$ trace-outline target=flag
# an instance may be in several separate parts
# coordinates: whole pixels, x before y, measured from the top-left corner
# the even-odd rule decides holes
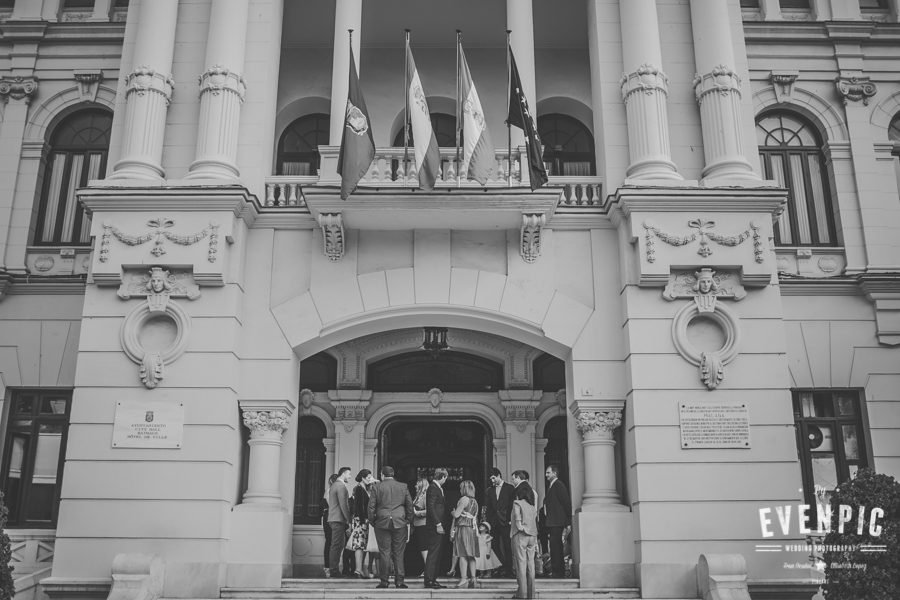
[[[458,45],[460,60],[460,95],[462,106],[463,153],[459,171],[466,174],[467,179],[473,179],[484,185],[494,169],[495,153],[487,128],[481,103],[473,82],[461,45]]]
[[[374,142],[367,110],[358,79],[353,52],[350,51],[350,70],[348,95],[337,170],[341,177],[341,197],[344,201],[356,188],[359,182],[369,168],[374,158],[375,152]]]
[[[549,182],[542,156],[542,146],[533,117],[530,112],[512,51],[509,47],[510,71],[510,85],[508,114],[507,121],[509,125],[521,128],[524,132],[531,190],[534,190]]]
[[[428,190],[433,189],[440,169],[440,153],[437,141],[433,131],[429,110],[416,66],[407,42],[407,77],[409,84],[407,91],[407,98],[414,148],[415,164],[417,168],[420,188]]]

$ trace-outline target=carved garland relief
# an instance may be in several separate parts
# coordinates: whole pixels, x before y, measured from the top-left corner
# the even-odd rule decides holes
[[[688,220],[687,226],[697,231],[681,236],[663,231],[651,221],[644,221],[646,254],[646,258],[649,263],[655,262],[655,240],[658,239],[671,246],[683,246],[699,240],[698,254],[705,258],[712,255],[713,251],[709,244],[710,240],[722,246],[734,247],[742,244],[745,240],[752,238],[754,257],[755,263],[764,263],[764,251],[759,225],[753,222],[749,222],[749,228],[736,234],[727,235],[714,231],[715,221],[699,218]]]
[[[111,239],[114,237],[120,242],[130,246],[139,246],[153,239],[154,245],[150,253],[157,258],[167,253],[165,246],[166,240],[182,246],[189,246],[208,238],[207,261],[214,264],[217,260],[218,248],[218,233],[219,225],[212,223],[201,231],[188,235],[176,234],[169,230],[176,224],[173,219],[166,217],[158,217],[148,221],[147,226],[152,231],[137,235],[126,234],[108,222],[104,222],[99,255],[99,262],[104,263],[109,262]]]

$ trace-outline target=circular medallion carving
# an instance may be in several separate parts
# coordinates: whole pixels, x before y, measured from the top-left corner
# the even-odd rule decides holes
[[[46,272],[53,268],[55,261],[53,257],[49,256],[40,256],[35,259],[34,266],[35,269],[40,272]]]
[[[163,366],[173,362],[183,354],[187,346],[190,327],[190,318],[176,303],[169,301],[163,310],[151,310],[149,302],[145,300],[127,315],[120,331],[120,342],[127,356],[134,362],[141,366],[141,380],[148,389],[155,388],[163,376]]]
[[[824,256],[818,259],[818,265],[821,271],[825,273],[831,273],[835,272],[838,268],[839,264],[836,258],[832,256]]]
[[[721,303],[717,303],[713,312],[700,313],[697,305],[692,302],[685,305],[676,315],[673,321],[672,332],[674,345],[681,356],[694,365],[700,367],[701,379],[708,389],[714,389],[724,376],[724,367],[737,356],[740,333],[737,317]]]

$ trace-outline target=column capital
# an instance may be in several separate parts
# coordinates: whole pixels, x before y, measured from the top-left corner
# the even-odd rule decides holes
[[[165,100],[166,106],[170,103],[174,86],[174,81],[170,75],[155,70],[146,66],[139,66],[125,77],[126,94],[126,98],[135,93],[140,96],[143,96],[149,92],[158,94]]]
[[[844,106],[851,102],[857,102],[862,101],[863,105],[867,106],[870,98],[877,93],[877,87],[868,77],[856,76],[845,77],[840,75],[835,81],[836,88],[843,101]]]
[[[283,400],[240,400],[239,404],[242,414],[244,425],[251,431],[251,435],[264,435],[270,433],[277,433],[280,437],[288,427],[295,405],[293,401],[289,399]]]
[[[624,406],[624,401],[577,401],[571,410],[576,421],[576,427],[585,440],[590,439],[606,439],[611,440],[613,431],[621,425]]]
[[[207,93],[218,95],[224,92],[230,93],[234,95],[242,102],[246,91],[246,84],[244,79],[241,74],[219,65],[213,65],[201,74],[198,79],[201,97]]]
[[[717,92],[721,95],[725,96],[733,92],[740,96],[741,79],[734,70],[724,64],[719,64],[713,68],[710,72],[703,74],[695,74],[693,84],[697,101],[702,104],[705,97],[710,93]]]
[[[31,76],[27,77],[19,76],[5,76],[0,79],[0,100],[7,103],[9,99],[20,100],[24,100],[26,104],[30,103],[38,88],[38,78]]]
[[[620,82],[623,98],[627,104],[629,97],[637,92],[642,92],[648,95],[658,91],[667,96],[668,84],[668,78],[660,67],[647,63],[643,63],[634,71],[630,73],[624,73],[621,78]]]

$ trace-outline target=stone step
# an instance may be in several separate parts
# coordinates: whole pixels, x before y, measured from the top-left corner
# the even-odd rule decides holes
[[[374,585],[367,588],[358,587],[332,588],[321,587],[317,588],[224,588],[220,597],[230,599],[279,600],[293,599],[300,600],[415,600],[420,599],[443,600],[494,600],[511,598],[515,590],[515,584],[507,587],[472,589],[445,589],[439,590],[425,589],[419,584],[414,584],[408,589],[374,589]],[[537,588],[535,598],[547,600],[579,600],[583,599],[612,600],[639,599],[640,595],[638,588]]]
[[[291,579],[283,579],[281,589],[313,589],[362,588],[366,589],[374,587],[378,583],[378,579],[339,579],[317,578],[293,578]],[[579,589],[579,579],[536,579],[536,589]],[[510,578],[482,578],[478,580],[479,589],[515,588],[517,580]],[[406,583],[412,587],[422,588],[423,584],[422,577],[407,579]],[[439,578],[440,583],[450,588],[458,583],[458,579],[452,578]]]

